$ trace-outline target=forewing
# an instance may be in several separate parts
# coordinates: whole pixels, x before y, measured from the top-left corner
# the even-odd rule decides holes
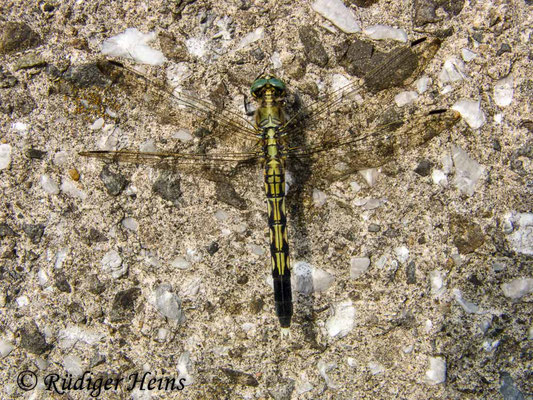
[[[454,125],[460,118],[459,114],[452,110],[436,110],[428,113],[418,113],[407,118],[399,115],[384,123],[363,132],[349,131],[343,136],[335,135],[320,142],[302,149],[298,148],[288,150],[288,159],[294,159],[300,163],[309,163],[313,175],[312,180],[315,185],[340,180],[359,170],[381,166],[395,158],[399,157],[403,152],[421,145]]]
[[[290,134],[298,134],[307,129],[312,129],[324,118],[344,106],[352,107],[355,94],[363,87],[374,93],[393,87],[407,85],[413,82],[434,56],[440,47],[440,39],[433,39],[422,39],[414,42],[407,46],[398,48],[380,57],[373,68],[362,76],[363,81],[352,82],[323,97],[307,106],[304,106],[291,117],[284,126],[284,131]]]

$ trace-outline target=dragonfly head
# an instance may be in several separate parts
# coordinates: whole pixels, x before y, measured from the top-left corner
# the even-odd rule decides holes
[[[254,98],[258,99],[262,97],[264,93],[267,89],[274,90],[275,94],[277,98],[285,96],[286,87],[284,82],[276,77],[272,75],[266,74],[262,74],[252,83],[251,88],[251,93]]]

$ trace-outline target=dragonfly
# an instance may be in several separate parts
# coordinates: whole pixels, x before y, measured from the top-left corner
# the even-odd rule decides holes
[[[375,126],[361,132],[353,128],[340,132],[331,132],[328,119],[335,111],[354,104],[354,96],[363,85],[359,82],[351,82],[291,114],[287,110],[287,85],[283,80],[270,73],[263,73],[252,82],[249,93],[258,104],[251,121],[241,114],[183,91],[175,91],[165,83],[152,79],[117,61],[104,61],[99,68],[111,80],[111,87],[118,86],[127,93],[136,90],[134,85],[143,85],[141,91],[153,107],[174,107],[174,111],[165,108],[166,118],[172,118],[177,108],[178,121],[188,113],[196,114],[214,123],[209,139],[218,140],[231,138],[230,143],[242,141],[248,144],[249,151],[212,150],[208,144],[197,151],[175,151],[91,150],[79,152],[81,156],[122,163],[147,164],[164,168],[197,168],[209,175],[216,168],[229,165],[230,170],[252,165],[262,165],[266,200],[275,311],[283,334],[288,333],[293,315],[293,302],[291,286],[291,265],[287,224],[286,185],[287,163],[313,163],[313,173],[322,174],[322,179],[329,182],[346,178],[358,170],[381,166],[408,149],[421,145],[456,123],[460,114],[448,109],[439,109],[412,115],[407,119],[399,117],[377,122]],[[410,75],[402,80],[403,85],[411,82],[438,50],[440,43],[437,39],[416,42],[395,52],[363,77],[366,83],[374,81],[382,74],[402,65],[416,52],[420,57]],[[302,144],[301,135],[308,130],[320,132],[311,143]]]

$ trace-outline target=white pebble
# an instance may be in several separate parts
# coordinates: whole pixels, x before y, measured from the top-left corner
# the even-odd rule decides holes
[[[397,106],[400,107],[411,103],[415,101],[418,97],[418,93],[415,91],[403,91],[394,96],[394,100]]]
[[[133,232],[137,232],[139,227],[139,224],[134,218],[130,217],[125,217],[121,222],[123,226],[123,227]]]
[[[202,282],[202,278],[200,277],[192,277],[187,279],[181,284],[180,289],[180,295],[184,297],[187,297],[192,298],[196,297],[200,289],[201,284]]]
[[[459,81],[465,79],[465,66],[464,62],[460,59],[456,57],[451,57],[445,61],[444,65],[439,75],[439,79],[442,84]]]
[[[272,62],[273,69],[278,69],[282,67],[283,65],[280,56],[279,52],[273,52],[273,53],[270,58],[271,64]]]
[[[353,329],[355,322],[355,308],[351,300],[347,300],[334,305],[334,315],[329,318],[326,323],[326,328],[328,333],[330,337],[337,337],[341,338],[345,336]]]
[[[443,172],[447,175],[451,173],[452,171],[453,165],[453,161],[452,156],[450,152],[445,152],[442,156],[440,160],[442,167]]]
[[[264,38],[264,29],[263,27],[259,27],[252,32],[247,34],[245,37],[243,37],[237,46],[235,50],[236,51],[244,48],[255,42]]]
[[[65,151],[58,151],[54,156],[53,163],[58,166],[65,164],[68,158],[68,153]]]
[[[139,150],[142,152],[157,152],[157,148],[153,139],[148,139],[139,146]]]
[[[440,90],[442,91],[440,91],[442,95],[449,93],[453,91],[453,87],[450,85],[446,85]]]
[[[415,83],[415,86],[419,94],[422,94],[427,91],[427,89],[429,86],[431,82],[431,78],[430,78],[427,76],[422,76],[422,77],[418,79]]]
[[[340,387],[336,384],[335,384],[327,374],[329,371],[337,367],[337,364],[334,362],[326,363],[325,361],[321,360],[317,363],[317,367],[321,376],[322,376],[326,383],[326,386],[331,389],[337,389]]]
[[[408,248],[404,246],[402,246],[395,248],[394,251],[396,255],[397,260],[402,263],[404,263],[408,260],[409,256],[409,252]]]
[[[346,33],[355,33],[361,31],[359,24],[356,20],[350,9],[345,6],[341,0],[317,0],[312,5],[313,10],[330,21],[340,29]]]
[[[76,186],[75,184],[68,180],[64,180],[62,183],[60,188],[62,192],[71,196],[71,197],[75,197],[84,200],[87,198],[87,194]]]
[[[512,101],[513,97],[514,90],[513,85],[514,85],[513,78],[510,74],[504,78],[499,80],[496,84],[494,88],[494,98],[495,102],[498,106],[503,107],[510,105]]]
[[[60,248],[57,253],[56,255],[56,259],[54,267],[56,269],[61,269],[64,262],[65,261],[68,254],[68,248]]]
[[[181,307],[181,302],[175,293],[172,292],[169,284],[163,284],[155,289],[155,305],[158,311],[165,317],[171,320],[179,322],[182,320],[183,315]]]
[[[107,39],[103,42],[101,51],[103,55],[118,57],[122,57],[133,60],[140,63],[152,65],[162,65],[166,60],[162,52],[149,47],[148,43],[156,39],[156,33],[152,32],[147,34],[141,32],[135,28],[127,28],[124,32],[120,34]]]
[[[367,365],[367,366],[369,370],[372,375],[377,375],[383,373],[385,370],[384,366],[379,363],[375,362],[369,362]]]
[[[69,325],[64,329],[59,332],[58,337],[58,343],[60,348],[65,349],[72,347],[79,342],[85,343],[89,345],[92,345],[100,341],[104,336],[104,335],[94,330],[76,325]]]
[[[514,299],[518,299],[533,292],[533,278],[517,278],[501,285],[502,290],[504,295],[509,298]]]
[[[105,254],[101,260],[101,264],[103,272],[111,275],[115,279],[117,279],[124,275],[127,271],[127,266],[124,264],[122,259],[119,254],[116,250],[110,250]]]
[[[157,334],[157,341],[161,342],[165,342],[169,334],[169,330],[165,328],[159,328]]]
[[[188,351],[184,351],[179,357],[177,365],[177,369],[179,374],[178,379],[179,382],[181,378],[185,378],[184,385],[187,386],[193,384],[194,380],[192,375],[190,371],[191,370],[190,361],[190,354]]]
[[[170,265],[175,268],[185,270],[185,269],[189,269],[191,265],[192,264],[183,257],[179,256],[175,258],[170,262]]]
[[[353,279],[357,279],[363,275],[368,269],[370,265],[370,259],[367,257],[352,257],[350,261],[350,278]]]
[[[99,118],[93,122],[94,123],[89,126],[89,129],[93,130],[97,130],[101,129],[104,125],[105,122],[103,118]]]
[[[215,212],[215,217],[217,220],[222,222],[227,220],[229,218],[229,214],[223,210],[219,210]]]
[[[465,62],[468,62],[472,60],[477,57],[477,54],[466,48],[461,49],[461,53],[462,57]]]
[[[327,197],[325,192],[324,194],[324,192],[317,189],[313,189],[313,195],[312,193],[313,198],[313,202],[316,207],[322,207],[326,202]]]
[[[37,275],[39,284],[44,287],[45,286],[46,286],[49,280],[49,278],[45,270],[41,268],[38,272]]]
[[[208,43],[207,39],[201,38],[192,37],[188,39],[187,39],[185,43],[186,46],[189,53],[190,54],[195,57],[201,58],[202,57],[207,53],[208,47],[207,48]]]
[[[253,244],[250,245],[251,251],[252,253],[256,255],[261,256],[265,253],[265,249],[264,246],[260,246]]]
[[[372,210],[380,207],[384,202],[380,199],[377,199],[371,198],[363,205],[364,209],[368,210]]]
[[[434,270],[430,272],[430,277],[431,291],[433,296],[436,297],[440,297],[445,291],[445,285],[444,278],[442,272],[437,270]]]
[[[11,162],[11,155],[12,149],[11,145],[7,144],[0,144],[0,170],[2,170],[8,168]]]
[[[192,134],[188,130],[184,129],[180,129],[180,130],[173,134],[172,137],[175,139],[177,139],[183,142],[187,142],[192,140],[193,138]]]
[[[446,187],[448,183],[448,180],[446,175],[442,170],[438,169],[433,169],[432,174],[432,179],[434,183],[443,187]]]
[[[483,175],[485,168],[474,160],[470,158],[468,154],[458,146],[452,145],[452,156],[456,171],[454,182],[455,186],[463,193],[472,196],[476,185],[479,180]]]
[[[533,213],[519,213],[515,211],[508,213],[504,216],[503,221],[504,233],[508,234],[507,239],[510,243],[515,251],[522,254],[533,255]]]
[[[4,358],[5,357],[9,355],[14,348],[13,344],[8,341],[1,339],[0,340],[0,357]]]
[[[466,313],[472,314],[476,314],[481,313],[478,306],[477,305],[473,303],[463,299],[461,291],[457,288],[454,288],[452,291],[454,297],[457,303],[463,308]]]
[[[51,178],[46,174],[43,174],[40,179],[40,184],[44,191],[49,194],[53,194],[54,195],[59,194],[59,187],[57,183]]]
[[[350,183],[350,187],[352,191],[356,193],[360,191],[361,189],[361,187],[357,182],[353,181],[351,182]]]
[[[485,340],[482,344],[483,349],[487,352],[491,352],[497,348],[500,343],[500,341],[498,340],[493,341]]]
[[[83,372],[82,363],[81,358],[75,355],[68,355],[64,358],[63,365],[63,366],[67,372],[71,374],[75,377],[80,376]]]
[[[501,113],[496,113],[498,114],[494,114],[493,119],[496,124],[501,124],[503,120],[503,114]]]
[[[12,128],[16,131],[21,134],[25,134],[28,132],[29,128],[28,124],[21,122],[16,122],[12,124]]]
[[[379,24],[368,27],[363,30],[363,33],[375,40],[384,40],[389,39],[398,41],[406,44],[408,38],[406,32],[402,29],[395,28],[388,26]]]
[[[364,178],[368,185],[371,187],[376,183],[377,179],[378,179],[379,173],[378,169],[374,168],[369,168],[371,169],[366,169],[360,170],[358,171],[360,175]]]
[[[412,344],[410,345],[404,346],[402,349],[402,351],[406,354],[410,354],[414,349],[414,345]]]
[[[18,307],[22,308],[26,306],[30,303],[29,298],[26,296],[24,295],[17,298],[16,297],[16,302]]]
[[[325,291],[333,284],[334,276],[323,270],[315,267],[308,263],[303,261],[299,261],[294,264],[293,269],[295,290],[301,293],[308,294],[315,292],[321,292]]]
[[[476,100],[461,99],[455,103],[452,107],[452,109],[459,112],[461,116],[472,129],[477,129],[484,125],[486,121],[485,115],[480,106],[482,100],[474,101]]]
[[[446,361],[441,357],[430,357],[429,361],[430,363],[429,369],[426,372],[426,383],[433,385],[444,383],[446,379]]]

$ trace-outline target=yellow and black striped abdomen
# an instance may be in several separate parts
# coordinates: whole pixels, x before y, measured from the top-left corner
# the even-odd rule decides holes
[[[265,188],[267,200],[268,212],[268,222],[270,234],[270,242],[276,313],[277,313],[282,328],[289,328],[292,315],[292,297],[290,279],[290,272],[289,249],[287,230],[287,223],[285,201],[285,174],[283,162],[279,157],[268,157],[265,166]]]

